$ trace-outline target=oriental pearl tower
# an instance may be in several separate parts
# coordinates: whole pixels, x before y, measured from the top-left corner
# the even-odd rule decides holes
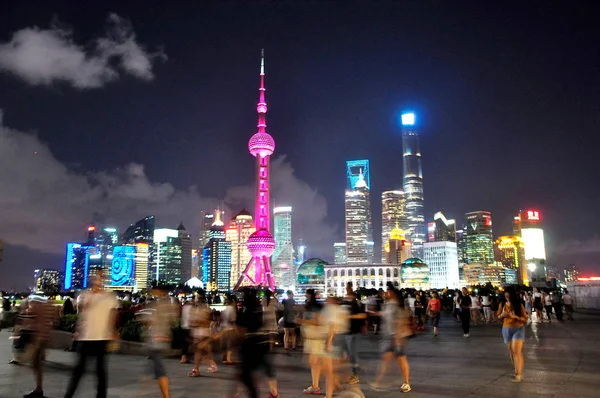
[[[238,289],[242,286],[264,286],[274,291],[275,283],[271,268],[271,263],[270,259],[276,247],[275,239],[270,232],[270,157],[273,153],[275,148],[275,142],[272,136],[266,132],[266,119],[267,105],[265,100],[264,71],[264,49],[261,53],[260,85],[259,92],[259,101],[257,105],[258,121],[258,132],[251,137],[248,144],[249,153],[256,158],[257,168],[257,179],[255,203],[255,220],[256,232],[249,236],[247,246],[252,258],[238,280],[234,289]]]

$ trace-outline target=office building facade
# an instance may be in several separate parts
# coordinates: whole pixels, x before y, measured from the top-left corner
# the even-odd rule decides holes
[[[494,243],[492,231],[492,222],[491,213],[487,211],[470,212],[465,214],[465,224],[463,236],[465,248],[465,262],[468,264],[472,263],[491,264],[495,263],[494,254]]]
[[[424,243],[424,261],[429,267],[430,274],[429,281],[432,288],[440,289],[447,288],[456,288],[460,286],[459,277],[458,251],[456,242],[446,241],[439,241],[435,242],[428,242]]]
[[[274,236],[276,244],[275,250],[272,257],[272,269],[274,273],[276,286],[286,289],[295,286],[296,276],[294,261],[294,254],[292,236],[292,206],[280,206],[273,209],[274,231]]]
[[[370,205],[370,192],[364,176],[359,169],[357,179],[352,189],[346,190],[345,196],[346,257],[349,264],[368,264],[373,248],[372,241],[371,218]],[[371,242],[371,247],[368,243]]]
[[[346,243],[344,242],[337,242],[335,243],[334,244],[334,264],[345,264],[346,262]]]
[[[242,209],[231,221],[225,232],[226,234],[226,241],[231,243],[231,263],[230,288],[233,289],[243,270],[250,261],[252,257],[250,252],[247,247],[248,238],[256,231],[252,215],[246,210]]]
[[[538,287],[545,287],[548,280],[548,276],[546,262],[546,255],[544,233],[541,227],[542,215],[538,210],[533,210],[529,209],[520,211],[514,219],[514,228],[517,233],[520,233],[524,246],[525,261],[527,262],[528,276],[531,286]]]
[[[32,290],[34,292],[51,295],[56,294],[62,289],[63,285],[63,273],[58,270],[54,269],[36,269],[34,272],[34,282]]]
[[[160,284],[173,285],[178,285],[185,282],[182,276],[182,268],[183,246],[177,229],[161,228],[157,228],[154,232],[154,241],[152,257],[152,263],[150,267],[149,277],[150,281],[155,280]]]
[[[434,221],[429,223],[428,224],[428,242],[456,242],[456,224],[455,220],[451,219],[446,219],[442,212],[437,212],[434,216]]]
[[[517,271],[517,283],[527,285],[529,284],[527,265],[525,258],[524,243],[520,236],[511,235],[513,236],[500,236],[495,242],[495,260],[500,263],[505,267]]]
[[[395,227],[405,231],[409,228],[406,213],[406,202],[404,192],[401,190],[393,190],[391,191],[384,191],[382,194],[382,232],[381,236],[382,242],[382,262],[385,262],[385,250],[386,244],[390,239],[390,233]]]
[[[224,224],[220,219],[220,212],[216,212],[215,220],[210,230],[209,239],[203,250],[203,282],[207,291],[218,291],[225,292],[230,290],[231,286],[231,257],[232,249],[231,242],[226,241],[226,236]]]

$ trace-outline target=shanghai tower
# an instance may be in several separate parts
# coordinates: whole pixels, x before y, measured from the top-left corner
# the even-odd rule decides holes
[[[414,113],[405,113],[401,114],[402,130],[403,156],[403,184],[406,200],[406,212],[409,230],[408,229],[407,239],[413,243],[411,255],[414,257],[423,258],[423,243],[425,242],[426,228],[424,212],[423,179],[421,161],[421,156],[418,133],[415,128],[415,117]]]

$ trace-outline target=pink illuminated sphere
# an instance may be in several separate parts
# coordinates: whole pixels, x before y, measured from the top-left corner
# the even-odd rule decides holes
[[[273,138],[270,134],[263,132],[258,132],[251,137],[248,144],[248,148],[251,154],[256,157],[257,155],[266,156],[270,156],[274,152],[275,148],[275,142]]]
[[[268,230],[260,229],[249,236],[247,243],[247,247],[249,251],[253,257],[264,257],[262,256],[270,257],[273,253],[275,249],[276,245],[275,240]]]

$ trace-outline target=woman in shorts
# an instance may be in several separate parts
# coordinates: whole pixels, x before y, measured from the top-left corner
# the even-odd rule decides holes
[[[442,305],[437,292],[431,292],[432,298],[428,301],[427,310],[427,316],[431,319],[433,326],[433,334],[435,338],[438,334],[438,327],[441,311]]]
[[[498,319],[503,321],[502,335],[509,351],[511,362],[513,363],[515,372],[512,381],[519,382],[522,380],[522,376],[524,364],[524,360],[522,350],[525,338],[525,328],[528,318],[526,310],[521,301],[518,293],[514,289],[510,289],[505,292],[506,301],[502,307],[498,310]]]

